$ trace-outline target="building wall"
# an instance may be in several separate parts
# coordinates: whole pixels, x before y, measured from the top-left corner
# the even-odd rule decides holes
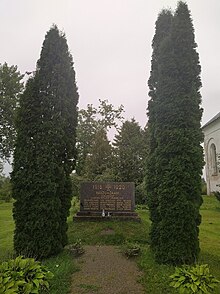
[[[220,118],[203,128],[204,136],[204,145],[205,157],[206,167],[205,165],[206,173],[207,189],[207,193],[209,196],[211,192],[216,191],[220,191]]]

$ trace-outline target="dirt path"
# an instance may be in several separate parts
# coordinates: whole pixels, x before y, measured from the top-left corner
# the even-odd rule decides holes
[[[140,277],[140,272],[137,267],[135,262],[127,259],[120,253],[118,248],[114,246],[85,246],[85,254],[75,260],[81,271],[74,273],[72,280],[71,294],[143,294],[144,292],[142,285],[137,281]]]

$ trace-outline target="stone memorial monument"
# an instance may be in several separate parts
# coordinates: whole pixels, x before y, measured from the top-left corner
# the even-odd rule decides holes
[[[91,220],[98,219],[105,219],[116,218],[130,220],[139,220],[138,214],[134,212],[135,206],[135,188],[134,183],[130,182],[86,182],[81,184],[80,195],[80,210],[73,219],[82,219],[86,220],[87,219]]]

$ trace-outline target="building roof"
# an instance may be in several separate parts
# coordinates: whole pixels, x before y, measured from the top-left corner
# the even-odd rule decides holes
[[[203,126],[202,125],[202,129],[203,129],[215,121],[220,118],[220,112],[216,115]]]

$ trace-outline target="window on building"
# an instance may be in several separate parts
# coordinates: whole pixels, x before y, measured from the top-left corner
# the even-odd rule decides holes
[[[210,155],[211,171],[212,175],[217,175],[218,171],[217,166],[217,161],[216,148],[215,144],[212,143],[210,147]]]

